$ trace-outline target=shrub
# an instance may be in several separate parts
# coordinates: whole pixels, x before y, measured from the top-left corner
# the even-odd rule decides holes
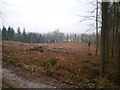
[[[57,59],[52,59],[51,61],[50,59],[50,64],[53,66],[57,64]]]

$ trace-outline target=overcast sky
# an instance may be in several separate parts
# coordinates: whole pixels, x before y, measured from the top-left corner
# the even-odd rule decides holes
[[[90,4],[90,2],[82,0],[76,1],[78,0],[0,0],[0,6],[2,13],[2,17],[4,17],[3,25],[4,24],[7,28],[9,25],[11,26],[16,30],[18,26],[19,28],[20,26],[21,30],[25,27],[26,31],[29,32],[40,32],[44,33],[54,31],[54,30],[60,28],[58,29],[62,32],[69,33],[82,33],[87,32],[85,31],[91,27],[88,25],[92,23],[87,21],[85,22],[79,23],[80,19],[81,20],[83,19],[77,15],[85,16],[89,15],[91,15],[87,12],[93,10],[93,5]],[[2,23],[0,24],[1,25],[2,25]],[[1,27],[3,26],[0,26]]]

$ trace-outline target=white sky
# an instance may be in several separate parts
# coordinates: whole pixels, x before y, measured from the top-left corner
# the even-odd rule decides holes
[[[44,33],[54,31],[54,30],[60,28],[58,29],[62,32],[69,33],[81,33],[86,32],[87,28],[88,30],[90,26],[87,24],[92,23],[87,21],[85,22],[79,23],[79,22],[82,18],[76,15],[86,16],[89,15],[88,12],[89,11],[93,10],[93,8],[91,4],[88,1],[78,0],[82,3],[80,3],[76,0],[0,0],[0,10],[1,10],[3,14],[1,15],[3,16],[5,20],[3,23],[6,27],[11,26],[16,30],[18,26],[19,28],[20,26],[21,30],[25,27],[26,31],[29,32],[40,32]],[[2,27],[2,23],[1,22],[0,27]]]

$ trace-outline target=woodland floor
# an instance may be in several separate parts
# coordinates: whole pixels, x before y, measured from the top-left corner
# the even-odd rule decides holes
[[[3,73],[4,75],[5,71],[9,73],[8,74],[12,72],[15,73],[16,76],[21,77],[25,80],[27,81],[39,83],[42,83],[42,85],[46,85],[40,88],[44,88],[54,87],[63,88],[89,88],[106,88],[111,87],[113,88],[118,86],[111,81],[109,81],[109,78],[105,77],[101,79],[99,76],[99,59],[100,57],[99,52],[97,57],[95,57],[95,46],[93,45],[90,46],[90,53],[88,50],[88,45],[83,43],[71,42],[62,42],[46,44],[31,44],[19,42],[11,41],[3,41],[3,67]],[[6,77],[3,77],[3,82],[10,82],[6,80]],[[12,87],[16,86],[18,85],[14,85],[8,84]],[[23,87],[25,87],[24,84]]]

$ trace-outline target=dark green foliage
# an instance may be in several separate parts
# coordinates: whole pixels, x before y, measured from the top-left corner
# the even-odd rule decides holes
[[[70,42],[68,41],[73,42],[80,42],[87,43],[91,42],[91,44],[95,44],[95,34],[84,34],[80,35],[76,34],[72,33],[74,34],[68,34],[64,35],[66,34],[59,31],[60,30],[52,31],[54,32],[44,34],[31,32],[26,32],[24,27],[23,32],[20,31],[22,31],[19,26],[17,29],[17,33],[16,34],[13,28],[9,26],[7,30],[6,27],[3,27],[2,30],[2,36],[3,40],[15,41],[19,41],[27,43],[49,43],[60,42],[65,41]],[[89,39],[92,38],[91,40]]]
[[[56,59],[52,59],[50,62],[51,65],[53,66],[57,64],[57,60]]]
[[[7,31],[6,27],[3,26],[2,31],[2,40],[7,40],[8,36],[7,38]]]
[[[12,40],[10,41],[14,40],[14,32],[13,27],[12,29],[9,25],[7,33],[8,39],[8,40]]]
[[[21,31],[19,27],[18,26],[16,37],[16,41],[22,41],[21,38]]]
[[[50,66],[49,65],[49,63],[47,62],[41,62],[41,63],[37,65],[40,67]]]
[[[23,42],[27,42],[27,37],[25,29],[25,27],[22,34],[22,40]]]
[[[86,78],[80,78],[79,81],[78,85],[79,84],[80,85],[84,85],[89,83],[89,80]]]

